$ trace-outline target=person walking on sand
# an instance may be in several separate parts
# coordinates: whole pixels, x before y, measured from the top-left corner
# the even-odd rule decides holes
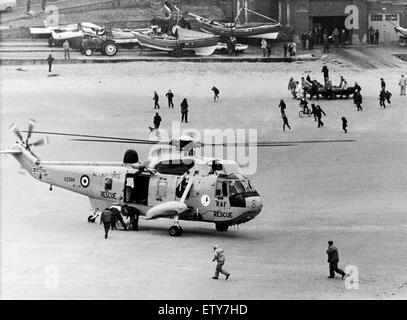
[[[407,80],[403,73],[399,81],[400,90],[400,94],[401,96],[406,95],[406,90]]]
[[[188,103],[186,98],[184,98],[180,105],[181,107],[181,122],[189,123],[188,122]]]
[[[339,258],[338,249],[334,246],[333,241],[328,241],[328,248],[326,252],[328,256],[329,270],[330,276],[329,274],[328,278],[335,278],[335,272],[341,275],[343,280],[345,278],[346,274],[344,271],[338,268]]]
[[[157,111],[153,119],[154,129],[158,130],[160,126],[160,124],[162,120],[158,112]]]
[[[55,59],[53,58],[51,54],[50,53],[47,59],[48,64],[49,68],[48,67],[48,72],[52,72],[52,65]]]
[[[212,261],[214,262],[215,261],[217,262],[217,266],[216,266],[214,278],[213,276],[212,279],[218,279],[219,275],[219,273],[221,273],[226,276],[226,280],[230,277],[230,273],[223,269],[223,266],[225,262],[225,258],[224,251],[221,247],[220,249],[216,243],[213,248],[214,250],[214,257]]]
[[[219,89],[217,89],[214,85],[212,89],[211,89],[214,93],[214,100],[212,101],[216,102],[216,100],[219,100],[219,91],[220,93]]]
[[[285,114],[286,105],[283,99],[281,99],[280,102],[279,106],[280,110],[280,111],[282,115]]]
[[[354,97],[353,95],[354,105],[355,103],[357,107],[357,111],[361,111],[364,109],[361,107],[362,101],[362,96],[358,90],[355,90]]]
[[[380,92],[379,97],[379,102],[381,108],[382,106],[385,110],[386,108],[385,102],[386,98],[386,94],[385,90],[382,89]]]
[[[344,117],[341,118],[342,122],[342,128],[345,134],[346,132],[347,134],[347,119]]]
[[[386,88],[386,83],[383,78],[380,78],[381,90],[384,90],[385,92]]]
[[[283,131],[285,131],[285,129],[286,125],[289,129],[290,131],[291,129],[291,128],[288,122],[288,119],[285,113],[282,113],[283,125]]]
[[[105,208],[102,213],[101,215],[100,224],[102,224],[103,222],[105,234],[105,239],[109,238],[108,237],[108,233],[111,226],[112,214],[112,212],[107,208]]]
[[[315,114],[317,118],[318,123],[317,127],[320,128],[324,126],[324,124],[321,119],[322,117],[322,113],[325,117],[326,115],[325,113],[319,105],[316,106]]]
[[[166,95],[168,100],[168,107],[170,108],[174,108],[173,99],[174,95],[171,90],[169,90]]]
[[[159,102],[158,104],[159,98],[159,97],[156,91],[154,91],[154,97],[153,95],[154,105],[154,109],[160,109]]]
[[[288,87],[288,89],[291,93],[293,97],[293,98],[297,99],[296,89],[297,85],[292,76],[289,80]]]
[[[68,57],[68,60],[71,60],[70,55],[70,46],[68,40],[65,40],[63,44],[64,54],[64,58],[66,61]]]

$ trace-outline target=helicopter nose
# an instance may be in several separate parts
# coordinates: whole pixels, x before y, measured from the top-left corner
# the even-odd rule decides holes
[[[259,213],[262,209],[263,206],[261,197],[257,196],[256,197],[252,197],[246,198],[246,208],[251,208],[255,210]]]

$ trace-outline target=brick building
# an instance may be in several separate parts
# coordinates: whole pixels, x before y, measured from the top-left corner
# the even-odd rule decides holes
[[[407,26],[407,0],[229,0],[225,0],[221,3],[228,3],[229,7],[236,13],[239,4],[245,2],[248,8],[278,20],[285,26],[291,28],[294,35],[300,35],[303,31],[307,31],[315,27],[320,26],[330,32],[335,28],[342,29],[345,27],[345,20],[348,15],[345,11],[345,8],[350,5],[357,6],[359,13],[358,18],[359,30],[353,30],[353,41],[366,41],[367,30],[372,26],[375,30],[378,29],[380,33],[380,42],[398,41],[398,35],[394,32],[393,27],[395,25]],[[250,14],[240,18],[247,21],[254,21],[262,19],[254,15]]]

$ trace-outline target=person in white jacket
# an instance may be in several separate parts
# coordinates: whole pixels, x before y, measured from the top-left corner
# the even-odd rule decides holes
[[[224,250],[223,249],[218,247],[219,246],[215,244],[213,248],[214,250],[214,256],[213,261],[217,261],[217,264],[214,277],[211,278],[214,279],[218,279],[220,273],[224,274],[226,276],[226,280],[230,277],[230,273],[225,270],[222,269],[223,266],[225,262]]]

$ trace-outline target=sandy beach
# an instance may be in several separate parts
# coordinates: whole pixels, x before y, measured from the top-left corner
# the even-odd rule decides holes
[[[342,74],[351,85],[356,81],[362,86],[364,112],[357,112],[352,99],[322,100],[318,102],[326,113],[325,126],[318,130],[313,118],[298,118],[298,103],[286,89],[290,75],[298,79],[309,74],[322,82],[322,61],[285,63],[153,63],[143,62],[96,65],[53,65],[54,77],[48,77],[47,66],[24,66],[22,72],[12,66],[0,67],[1,148],[8,148],[16,139],[8,129],[12,122],[24,131],[30,118],[37,120],[36,130],[113,136],[146,139],[153,117],[153,90],[160,94],[162,128],[170,130],[172,121],[180,121],[180,101],[187,97],[190,107],[189,122],[180,128],[258,129],[258,141],[282,141],[355,139],[349,143],[300,144],[289,147],[258,148],[257,172],[249,178],[263,199],[264,208],[256,219],[220,234],[212,224],[182,222],[184,235],[175,239],[168,235],[169,220],[140,221],[140,232],[112,231],[110,239],[103,240],[103,226],[86,222],[91,209],[88,198],[56,188],[49,192],[49,186],[22,174],[18,163],[11,157],[1,156],[0,196],[1,206],[1,281],[0,294],[2,299],[351,299],[407,299],[406,247],[407,231],[406,167],[407,151],[407,98],[399,96],[398,80],[407,65],[400,60],[400,68],[384,68],[365,70],[349,63],[326,59],[335,85]],[[148,147],[122,144],[81,143],[58,137],[50,137],[50,145],[33,150],[43,160],[120,161],[128,148],[135,148],[143,160],[148,154]],[[359,269],[359,289],[348,290],[341,279],[327,280],[326,248],[328,240],[333,240],[339,249],[340,267],[355,266]],[[212,262],[212,246],[216,243],[226,250],[226,268],[232,274],[228,281],[211,279],[215,266]],[[380,77],[384,77],[393,96],[392,104],[385,110],[379,108]],[[287,114],[292,130],[284,132],[278,104],[281,98],[287,102]],[[174,92],[175,109],[168,109],[164,95],[170,89]],[[220,101],[213,104],[211,88],[215,85],[220,89]],[[349,132],[344,134],[341,128],[341,116],[348,118]]]

